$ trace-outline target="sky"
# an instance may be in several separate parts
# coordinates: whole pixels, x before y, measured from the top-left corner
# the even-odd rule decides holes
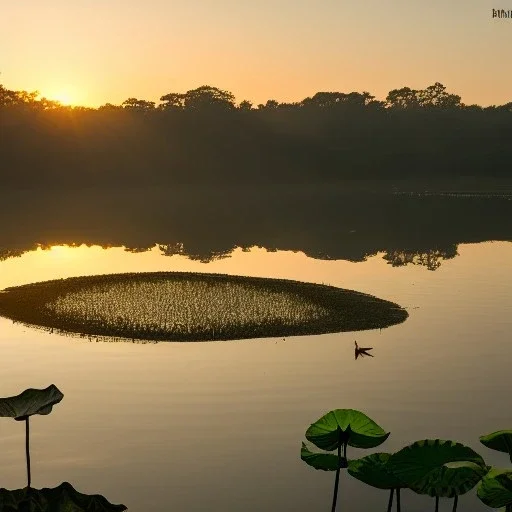
[[[15,90],[39,90],[43,96],[69,103],[96,107],[108,102],[118,104],[130,97],[155,101],[168,92],[183,92],[206,84],[233,92],[238,102],[246,98],[256,104],[272,99],[282,102],[298,101],[319,91],[368,91],[383,100],[389,90],[405,86],[420,89],[439,81],[451,92],[461,95],[464,103],[486,105],[512,102],[512,19],[492,19],[492,8],[512,9],[512,0],[248,0],[24,0],[2,4],[0,20],[0,84]]]

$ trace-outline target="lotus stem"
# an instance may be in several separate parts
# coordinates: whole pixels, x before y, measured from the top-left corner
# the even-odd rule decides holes
[[[439,512],[439,496],[436,496],[435,499],[435,512]]]
[[[392,512],[393,497],[394,493],[394,489],[392,488],[390,492],[390,494],[388,504],[387,512]]]
[[[336,471],[335,482],[333,500],[332,505],[331,512],[335,512],[336,508],[338,491],[341,465],[341,442],[339,442],[338,447],[338,466]]]
[[[458,500],[458,495],[455,495],[454,500],[454,502],[452,512],[456,512],[457,508]]]
[[[27,416],[25,421],[26,423],[26,452],[27,474],[27,478],[28,482],[27,487],[29,487],[30,489],[31,483],[31,475],[30,458],[30,454],[29,435],[30,431],[29,426],[29,416]]]
[[[400,495],[400,488],[398,488],[396,489],[397,501],[397,512],[401,512]]]

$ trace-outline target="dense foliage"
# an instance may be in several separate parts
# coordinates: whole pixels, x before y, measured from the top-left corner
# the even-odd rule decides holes
[[[0,86],[0,153],[2,160],[0,183],[5,186],[103,186],[193,183],[292,183],[329,182],[350,178],[404,178],[460,176],[510,176],[512,121],[512,102],[501,106],[482,107],[462,104],[460,96],[448,92],[442,84],[437,83],[422,90],[414,90],[407,87],[390,91],[385,101],[378,101],[368,92],[319,92],[296,103],[279,103],[271,99],[255,108],[246,100],[236,105],[233,94],[210,86],[203,86],[183,93],[169,93],[162,96],[159,103],[130,97],[120,105],[107,104],[99,108],[67,107],[25,91],[12,91]]]

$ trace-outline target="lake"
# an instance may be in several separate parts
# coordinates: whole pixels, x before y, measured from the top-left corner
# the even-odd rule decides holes
[[[34,215],[35,232],[26,221],[27,238],[11,238],[4,233],[4,256],[0,264],[0,288],[64,277],[118,272],[191,271],[290,279],[327,284],[369,293],[405,306],[410,316],[404,323],[382,330],[273,339],[192,343],[110,343],[51,334],[0,318],[0,353],[1,396],[15,395],[29,387],[43,388],[53,383],[66,395],[49,416],[34,416],[31,422],[32,479],[35,487],[53,487],[66,480],[83,493],[101,493],[114,503],[124,503],[132,512],[197,511],[330,510],[334,474],[314,470],[300,460],[300,448],[307,427],[332,408],[355,408],[367,414],[392,435],[376,450],[347,449],[350,459],[376,451],[393,452],[414,441],[426,438],[454,439],[480,452],[489,465],[511,466],[506,455],[487,449],[477,441],[480,435],[512,427],[510,402],[512,347],[512,251],[510,217],[502,220],[499,234],[494,223],[486,233],[483,222],[472,232],[466,223],[458,226],[437,225],[443,239],[435,244],[430,233],[412,231],[403,243],[369,244],[379,233],[359,238],[344,259],[336,251],[349,244],[335,245],[336,228],[343,241],[364,231],[364,223],[324,226],[292,250],[283,247],[280,240],[293,237],[293,229],[267,225],[265,243],[243,244],[234,237],[227,247],[187,252],[181,245],[131,244],[128,251],[111,236],[85,225],[74,233],[68,218],[54,219],[51,235]],[[0,419],[1,487],[17,488],[25,486],[24,427],[16,421]],[[338,510],[354,511],[385,510],[388,496],[342,473]],[[402,509],[411,512],[434,510],[433,499],[402,491]],[[459,509],[471,512],[490,510],[477,500],[474,490],[460,498]],[[354,341],[373,348],[374,357],[354,360]],[[497,209],[483,207],[471,218],[482,217]],[[452,500],[441,500],[441,510],[451,510]],[[496,211],[510,211],[510,201]],[[180,240],[176,233],[167,240]]]

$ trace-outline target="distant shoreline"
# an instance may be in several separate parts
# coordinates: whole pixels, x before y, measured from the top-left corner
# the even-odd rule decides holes
[[[0,198],[5,194],[9,196],[13,193],[41,193],[50,195],[62,191],[72,191],[76,194],[85,193],[121,195],[134,193],[138,194],[157,195],[183,191],[209,195],[217,193],[241,192],[250,191],[252,195],[258,193],[274,195],[279,193],[309,195],[326,194],[330,196],[337,194],[369,193],[424,194],[462,194],[476,196],[512,196],[512,178],[487,178],[466,176],[468,177],[452,177],[444,179],[384,179],[380,180],[370,179],[348,179],[329,182],[286,183],[167,183],[160,185],[125,185],[121,183],[117,186],[109,185],[105,186],[91,185],[84,183],[79,186],[52,183],[43,185],[39,184],[22,186],[2,186],[0,190]]]

